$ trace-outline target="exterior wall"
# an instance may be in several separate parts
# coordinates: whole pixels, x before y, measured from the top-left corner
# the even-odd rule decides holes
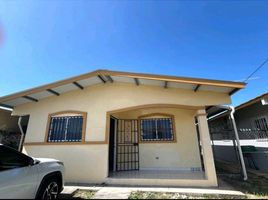
[[[130,84],[113,83],[113,84],[98,85],[86,88],[83,90],[77,90],[63,94],[58,97],[57,96],[44,99],[38,102],[28,103],[14,108],[14,115],[30,114],[30,118],[28,126],[26,141],[24,142],[42,142],[44,139],[48,115],[50,113],[67,110],[75,110],[88,112],[86,138],[87,141],[103,141],[105,137],[106,121],[104,120],[106,116],[106,112],[122,108],[150,104],[156,104],[160,103],[165,104],[170,104],[194,106],[215,105],[230,103],[230,98],[227,94],[200,91],[198,92],[187,90],[171,89],[173,88],[166,89],[158,87],[141,86],[137,86]]]
[[[235,117],[238,129],[239,128],[255,128],[253,127],[252,126],[252,120],[259,117],[266,116],[268,121],[268,105],[262,105],[261,101],[258,101],[258,102],[251,105],[243,108],[235,112]]]
[[[37,157],[51,157],[62,160],[65,164],[67,177],[65,181],[72,182],[78,181],[81,182],[96,182],[100,183],[104,181],[108,174],[108,143],[106,139],[106,114],[109,111],[136,106],[152,104],[167,104],[191,106],[200,106],[226,104],[230,103],[230,97],[226,94],[221,93],[200,91],[196,92],[188,90],[170,88],[166,89],[154,86],[135,86],[134,84],[120,83],[108,83],[89,87],[82,90],[76,90],[56,96],[50,97],[36,102],[30,103],[15,107],[13,114],[18,115],[22,115],[29,114],[30,116],[28,127],[25,140],[26,143],[35,142],[44,142],[46,131],[47,120],[49,113],[53,113],[68,110],[73,110],[87,112],[86,133],[86,142],[95,142],[97,143],[91,144],[63,145],[51,144],[48,147],[47,144],[25,145],[25,151],[30,155]],[[172,154],[178,157],[189,152],[185,149],[178,153],[172,151],[178,147],[173,146],[167,154]],[[180,137],[185,137],[188,133],[187,129],[182,133],[179,125],[178,130],[178,144],[181,144]],[[185,126],[193,121],[184,120]],[[189,113],[185,113],[185,118],[191,117]],[[148,148],[151,152],[154,149],[148,144]],[[183,166],[190,166],[190,163],[184,163]],[[189,146],[195,150],[195,145]],[[149,166],[145,161],[143,166]],[[192,138],[189,143],[196,141]],[[188,130],[192,132],[192,125]],[[194,158],[193,164],[198,162]],[[98,142],[105,142],[100,145]],[[182,120],[182,115],[178,117]],[[163,160],[163,155],[160,155]]]
[[[108,145],[53,145],[49,146],[43,145],[25,146],[25,150],[28,154],[37,158],[40,157],[40,158],[45,157],[54,158],[60,160],[64,162],[65,171],[65,175],[64,177],[66,182],[83,183],[103,183],[107,173]]]
[[[163,142],[139,143],[139,149],[140,169],[161,169],[184,170],[191,170],[191,168],[201,168],[201,164],[198,146],[197,136],[196,129],[194,122],[194,116],[196,111],[192,110],[181,109],[173,108],[154,108],[150,109],[141,109],[133,111],[129,111],[112,115],[117,118],[122,119],[136,119],[140,116],[148,114],[159,113],[169,114],[174,116],[175,130],[176,142]]]

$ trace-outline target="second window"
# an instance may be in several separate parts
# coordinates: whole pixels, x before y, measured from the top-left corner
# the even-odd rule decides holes
[[[173,141],[174,139],[173,129],[172,118],[151,118],[149,119],[141,119],[141,141]]]

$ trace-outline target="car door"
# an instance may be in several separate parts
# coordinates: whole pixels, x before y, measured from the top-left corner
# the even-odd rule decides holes
[[[30,165],[33,163],[31,158],[14,150],[13,150],[2,145],[0,145],[0,198],[7,199],[26,199],[35,198],[36,191],[38,186],[36,182],[37,182],[37,165]]]

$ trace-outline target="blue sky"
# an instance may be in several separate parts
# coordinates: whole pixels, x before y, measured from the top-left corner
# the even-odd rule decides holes
[[[14,0],[10,1],[0,1],[0,28],[5,36],[0,44],[0,96],[48,83],[97,69],[105,69],[173,75],[238,81],[242,81],[259,65],[268,57],[268,1],[129,1],[78,1],[67,0],[51,1],[20,1]],[[268,64],[255,75],[246,88],[233,96],[234,105],[239,104],[268,90]]]

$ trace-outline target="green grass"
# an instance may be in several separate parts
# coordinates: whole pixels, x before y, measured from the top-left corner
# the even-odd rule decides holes
[[[59,197],[59,199],[92,199],[96,192],[97,191],[82,190],[78,190],[76,191],[72,194],[64,195],[60,194]]]
[[[223,180],[235,188],[235,189],[240,191],[246,194],[249,199],[255,198],[268,199],[268,179],[261,177],[256,176],[251,174],[249,174],[249,177],[247,181],[244,181],[235,176],[222,176],[221,179]]]
[[[240,199],[243,197],[239,196],[221,195],[194,195],[190,194],[172,193],[154,192],[144,192],[139,191],[135,192],[132,192],[130,196],[129,195],[129,199]]]
[[[95,194],[97,192],[93,191],[88,191],[82,190],[78,190],[78,192],[77,190],[73,196],[73,198],[77,198],[88,199],[92,199],[92,198]]]

